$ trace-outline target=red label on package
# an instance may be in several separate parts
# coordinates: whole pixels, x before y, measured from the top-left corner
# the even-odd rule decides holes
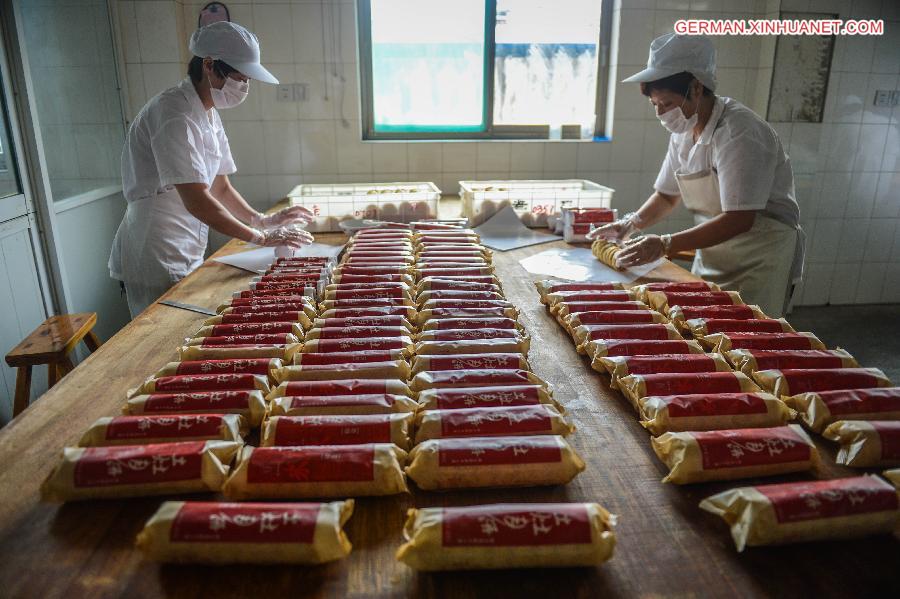
[[[351,444],[391,442],[391,423],[389,415],[365,415],[363,416],[314,416],[296,417],[282,416],[276,421],[275,444],[280,446],[311,445],[347,445]]]
[[[244,314],[269,313],[279,314],[283,313],[294,314],[294,318],[288,319],[295,322],[299,317],[297,313],[302,312],[310,306],[299,303],[282,303],[272,303],[245,305],[232,305],[229,312],[222,317]]]
[[[726,292],[682,292],[667,290],[664,292],[669,306],[691,306],[714,305],[730,305],[734,303],[731,295]]]
[[[653,323],[654,312],[644,309],[640,309],[634,310],[626,309],[622,310],[596,311],[579,313],[578,318],[581,324],[628,323]]]
[[[338,319],[345,318],[370,317],[391,316],[399,316],[404,317],[409,315],[411,308],[403,306],[385,306],[381,307],[333,309],[327,313]]]
[[[321,324],[323,328],[371,327],[406,327],[406,322],[403,315],[384,315],[382,316],[339,318],[323,318],[317,319],[317,324]]]
[[[633,341],[630,340],[626,341],[610,341],[605,343],[606,353],[607,356],[623,356],[656,355],[661,353],[670,354],[682,353],[687,354],[691,353],[691,347],[685,340],[659,340]]]
[[[852,414],[871,413],[875,414],[885,412],[900,412],[900,387],[891,387],[887,388],[878,388],[855,390],[839,390],[818,392],[819,396],[828,409],[832,416]]]
[[[582,544],[591,543],[591,527],[589,515],[585,504],[534,504],[509,506],[500,505],[474,506],[463,508],[444,508],[442,516],[442,531],[443,547],[475,546],[480,547],[529,546]]]
[[[202,347],[241,344],[284,344],[288,343],[287,334],[257,334],[255,335],[243,335],[213,336],[203,338]]]
[[[175,394],[168,393],[152,394],[147,397],[143,407],[144,412],[153,413],[186,412],[211,412],[243,410],[247,410],[251,391],[228,391]]]
[[[559,463],[562,458],[561,449],[554,436],[523,436],[521,437],[499,437],[492,439],[475,438],[443,439],[437,441],[439,448],[439,467],[507,465],[538,463]]]
[[[258,375],[238,373],[224,373],[222,374],[206,374],[166,376],[155,379],[155,391],[163,393],[168,392],[202,390],[210,390],[255,389],[256,379]]]
[[[552,432],[552,423],[549,413],[543,405],[530,406],[473,408],[467,409],[449,410],[440,414],[442,437],[454,437],[492,435],[509,435]]]
[[[566,291],[586,291],[590,290],[601,291],[609,291],[618,289],[613,283],[562,283],[558,284],[554,284],[548,288],[548,293],[556,293]]]
[[[862,476],[831,480],[755,486],[755,489],[767,497],[773,506],[778,522],[783,524],[800,521],[829,518],[884,511],[893,511],[898,509],[898,498],[896,490],[892,485],[874,476]]]
[[[584,325],[587,329],[590,340],[605,339],[631,339],[654,340],[664,340],[669,338],[670,329],[664,324],[622,325]]]
[[[746,305],[714,305],[710,306],[690,307],[683,307],[681,310],[682,315],[685,320],[701,318],[716,319],[755,319],[756,315],[750,307]]]
[[[456,329],[473,329],[477,328],[498,329],[507,329],[512,330],[516,329],[516,321],[510,318],[500,317],[502,318],[492,318],[474,319],[456,318],[444,319],[435,321],[439,330]]]
[[[408,337],[373,337],[369,338],[357,339],[351,338],[329,339],[318,339],[317,349],[319,353],[360,351],[404,349],[411,344]]]
[[[706,416],[741,415],[750,414],[763,414],[767,412],[767,406],[762,397],[753,393],[713,393],[709,394],[694,394],[667,396],[661,398],[667,406],[670,418]]]
[[[791,395],[808,392],[842,389],[860,389],[878,387],[879,379],[866,369],[858,368],[840,368],[831,370],[813,369],[803,369],[781,370],[782,375],[788,383]]]
[[[429,371],[465,370],[482,369],[507,370],[516,370],[522,368],[522,355],[509,353],[511,354],[477,354],[463,355],[427,356]]]
[[[900,459],[900,421],[870,421],[869,424],[874,428],[878,435],[881,443],[881,459],[886,460],[893,460]]]
[[[732,372],[701,372],[699,373],[670,373],[641,375],[645,384],[647,396],[654,395],[670,395],[708,393],[720,393],[741,392],[741,387],[738,377]]]
[[[784,329],[780,321],[773,319],[741,319],[719,318],[710,318],[705,321],[707,333],[739,331],[750,332],[783,332]]]
[[[677,355],[633,356],[626,358],[628,374],[679,373],[689,373],[712,372],[717,370],[715,361],[709,356],[705,354],[675,354]]]
[[[479,407],[498,407],[532,405],[541,403],[539,397],[540,387],[535,385],[528,386],[524,385],[500,388],[487,387],[458,389],[438,389],[429,391],[435,398],[438,409],[446,410]]]
[[[764,350],[748,350],[756,362],[758,370],[781,369],[808,369],[813,368],[818,369],[841,368],[843,364],[842,358],[829,351],[821,350],[788,350],[784,351]]]
[[[176,375],[214,374],[212,373],[242,373],[262,375],[267,375],[271,361],[270,357],[260,359],[233,359],[211,360],[187,361],[178,363],[176,370]]]
[[[798,333],[754,333],[750,332],[738,333],[728,333],[727,337],[731,340],[731,349],[761,349],[784,350],[804,350],[813,349],[811,339],[805,335]]]
[[[619,290],[585,290],[581,291],[565,291],[553,293],[559,295],[562,301],[572,302],[579,301],[585,302],[588,301],[627,301],[633,299],[629,293]]]
[[[305,353],[297,354],[298,364],[305,366],[308,365],[330,365],[356,363],[387,362],[399,359],[399,353],[395,350],[384,350],[382,351],[342,352],[320,353]]]
[[[198,415],[147,416],[125,416],[115,417],[107,424],[105,438],[111,441],[138,439],[194,437],[213,438],[219,436],[219,430],[223,423],[222,416],[217,414],[200,414]]]
[[[291,381],[286,384],[285,396],[316,396],[339,395],[382,394],[387,393],[387,381],[379,379],[348,379],[344,380],[306,381]]]
[[[214,325],[212,328],[212,336],[253,335],[262,334],[283,334],[292,333],[294,324],[293,322],[288,321],[286,322],[251,322],[236,324],[228,324]]]
[[[235,543],[293,543],[312,544],[321,503],[236,503],[214,502],[187,502],[181,508],[173,521],[170,533],[170,542]]]
[[[570,314],[577,313],[582,314],[586,313],[601,312],[612,310],[624,310],[647,309],[642,303],[634,300],[626,301],[614,301],[576,302],[562,301],[557,304],[561,309],[564,308]]]
[[[333,291],[334,299],[374,298],[405,298],[405,290],[401,288],[373,288],[371,289],[341,290]]]
[[[457,341],[487,339],[518,339],[521,337],[516,329],[502,329],[480,328],[478,329],[451,329],[430,331],[426,331],[424,335],[433,340],[440,341]]]
[[[333,445],[294,447],[260,447],[253,450],[248,464],[247,479],[249,483],[267,483],[365,481],[374,480],[374,458],[375,446],[370,444],[363,445]]]
[[[428,374],[434,387],[438,388],[447,386],[466,387],[490,385],[515,385],[530,384],[527,371],[518,370],[465,370],[443,371],[429,371]]]
[[[320,339],[352,339],[367,338],[390,337],[403,337],[409,335],[409,331],[406,327],[398,326],[376,326],[366,327],[362,326],[344,327],[327,327],[315,329]]]
[[[359,395],[315,396],[294,396],[290,397],[290,409],[297,409],[319,407],[341,407],[374,406],[386,408],[391,408],[394,404],[396,400],[396,396],[389,394],[357,394]]]
[[[255,311],[257,312],[235,313],[223,314],[221,317],[223,325],[246,325],[251,323],[255,323],[259,329],[264,329],[265,325],[272,327],[282,325],[285,323],[290,324],[298,321],[300,317],[300,311]],[[291,332],[290,326],[285,330],[261,331],[270,333],[287,332]],[[235,333],[223,333],[226,335]]]
[[[811,453],[810,445],[789,426],[772,428],[760,428],[694,432],[688,433],[697,441],[703,461],[703,469],[733,468],[806,461],[810,459]]]
[[[206,443],[202,441],[189,442],[86,448],[74,466],[74,487],[92,487],[122,485],[145,484],[199,479],[201,475],[202,456]]]
[[[695,281],[691,282],[656,282],[645,284],[646,290],[653,291],[678,292],[707,292],[710,290],[708,283],[701,281]]]

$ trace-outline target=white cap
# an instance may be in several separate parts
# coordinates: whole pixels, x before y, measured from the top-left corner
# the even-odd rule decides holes
[[[623,80],[623,82],[651,82],[683,72],[689,72],[706,87],[713,91],[716,89],[716,51],[710,38],[700,35],[680,35],[669,33],[654,39],[651,43],[647,68]]]
[[[226,21],[219,21],[208,25],[196,30],[191,36],[189,43],[189,49],[193,55],[203,58],[209,57],[224,62],[244,75],[254,80],[272,84],[280,83],[267,69],[260,64],[260,49],[258,39],[254,34],[238,24]]]

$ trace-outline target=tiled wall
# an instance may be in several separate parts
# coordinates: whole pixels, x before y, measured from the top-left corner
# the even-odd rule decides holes
[[[226,2],[234,20],[255,32],[261,39],[263,61],[284,82],[309,83],[309,101],[302,103],[277,103],[274,88],[256,83],[243,106],[222,112],[239,170],[233,182],[260,209],[271,204],[300,182],[432,180],[446,192],[457,192],[460,178],[587,178],[615,188],[615,205],[625,211],[635,209],[649,195],[669,137],[633,83],[615,85],[612,143],[537,142],[361,143],[356,75],[355,10],[353,1],[283,1]],[[837,43],[824,124],[776,125],[794,162],[804,224],[810,236],[808,278],[796,299],[806,304],[900,301],[900,186],[900,112],[879,113],[871,107],[872,90],[898,88],[900,48],[900,1],[891,0],[623,0],[615,10],[612,63],[618,80],[644,67],[650,40],[670,30],[678,18],[756,18],[777,15],[778,10],[836,12],[843,17],[875,16],[889,20],[884,38],[840,38]],[[134,115],[148,98],[183,78],[187,59],[186,40],[204,3],[136,0],[118,2],[130,99],[129,114]],[[765,115],[772,64],[772,40],[740,37],[717,37],[720,94],[736,98]],[[681,208],[661,229],[675,231],[691,224],[690,215]]]

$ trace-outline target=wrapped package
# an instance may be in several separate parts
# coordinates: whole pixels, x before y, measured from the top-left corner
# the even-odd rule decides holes
[[[747,320],[768,318],[757,305],[711,305],[709,306],[673,306],[667,313],[670,320],[680,327],[684,327],[687,320],[702,319],[738,319]]]
[[[415,352],[416,356],[431,355],[467,354],[484,353],[520,353],[526,356],[529,350],[529,339],[524,337],[502,339],[477,339],[454,341],[420,341],[415,346]]]
[[[818,466],[818,451],[811,439],[798,424],[775,427],[704,431],[668,432],[651,439],[652,447],[659,458],[671,471],[662,481],[683,484],[767,476],[812,470]]]
[[[319,564],[344,558],[351,552],[351,545],[342,527],[352,515],[354,502],[350,500],[325,503],[296,503],[164,502],[137,536],[137,545],[147,559],[160,562],[217,564],[243,563],[262,564]]]
[[[738,551],[743,551],[746,546],[757,546],[861,537],[878,534],[890,534],[900,523],[900,502],[897,491],[894,487],[876,476],[867,476],[753,486],[731,489],[704,499],[700,504],[701,509],[722,517],[731,528],[731,533]]]
[[[514,318],[500,317],[488,317],[484,318],[449,318],[433,319],[424,323],[421,331],[452,330],[479,329],[481,328],[492,329],[522,330],[518,322]]]
[[[312,416],[355,415],[405,413],[409,414],[415,412],[418,408],[418,404],[410,398],[404,395],[386,394],[374,394],[301,396],[285,396],[273,398],[271,404],[271,416]]]
[[[636,297],[633,291],[627,290],[585,290],[583,291],[560,291],[548,294],[546,297],[551,313],[556,312],[555,307],[559,304],[563,303],[586,302],[617,302],[636,301]]]
[[[229,465],[242,443],[222,441],[186,441],[169,443],[78,448],[68,447],[63,450],[62,460],[47,477],[41,487],[41,496],[44,501],[60,502],[91,499],[135,497],[184,493],[217,492],[221,489],[229,470]]]
[[[299,353],[295,355],[293,365],[323,365],[380,362],[400,360],[404,358],[404,350],[394,349],[392,350],[376,350],[352,352]]]
[[[566,318],[572,314],[590,312],[603,312],[613,310],[649,310],[649,306],[641,301],[635,300],[629,300],[627,301],[561,301],[552,307],[551,311],[559,322],[564,322]]]
[[[342,379],[407,379],[410,375],[410,367],[408,362],[402,359],[389,361],[314,365],[303,364],[286,366],[275,372],[275,381],[279,383],[289,381],[335,380]]]
[[[900,465],[900,421],[884,420],[880,421],[842,420],[830,424],[822,433],[825,438],[840,444],[835,462],[842,465],[861,468],[895,466]]]
[[[289,302],[237,305],[226,305],[220,306],[220,313],[222,316],[264,313],[303,313],[306,318],[313,318],[316,313],[315,307],[312,303],[311,298],[304,298],[305,301],[287,301]]]
[[[194,337],[186,340],[185,345],[195,345],[203,347],[226,345],[285,345],[296,344],[300,342],[301,338],[291,333],[278,333],[274,334],[227,335],[223,336]]]
[[[486,300],[464,299],[436,299],[422,303],[419,307],[420,311],[426,311],[441,308],[463,309],[474,308],[515,308],[514,304],[506,300]]]
[[[407,336],[400,337],[381,337],[326,339],[310,339],[302,347],[302,353],[317,353],[371,351],[400,350],[406,355],[412,355],[414,348],[414,344],[411,338]]]
[[[471,308],[439,308],[420,311],[417,316],[417,323],[423,327],[429,322],[434,320],[453,319],[473,319],[496,318],[506,318],[515,320],[518,316],[518,310],[513,306],[507,307]]]
[[[611,559],[615,543],[615,517],[597,503],[558,503],[554,504],[506,504],[416,509],[409,510],[404,530],[405,543],[397,550],[397,559],[416,570],[425,571],[594,566]]]
[[[684,326],[696,337],[701,337],[715,333],[724,332],[759,332],[768,333],[791,332],[795,331],[784,318],[774,319],[740,319],[718,318],[698,318],[685,321]]]
[[[259,426],[266,414],[267,407],[263,394],[259,391],[220,391],[140,395],[128,399],[123,409],[124,415],[169,415],[192,414],[237,414],[242,416],[247,425],[252,428]]]
[[[353,290],[379,288],[396,288],[411,290],[413,289],[406,283],[402,282],[381,282],[367,283],[363,282],[361,283],[331,283],[325,286],[325,291],[334,290]]]
[[[646,302],[654,309],[662,313],[669,313],[670,309],[676,306],[685,307],[694,306],[729,305],[740,305],[744,304],[738,292],[732,291],[687,292],[667,291],[649,291],[646,295]]]
[[[430,371],[485,370],[532,370],[524,354],[517,353],[484,353],[482,354],[463,354],[439,356],[433,355],[426,355],[416,356],[412,365],[412,374],[415,375],[421,372]]]
[[[126,415],[114,417],[103,417],[94,422],[82,436],[78,444],[82,447],[147,444],[186,441],[214,440],[242,442],[242,433],[247,432],[243,417],[237,414],[210,414],[140,415],[136,416]]]
[[[603,324],[613,325],[632,324],[650,324],[667,323],[668,319],[663,315],[655,311],[644,308],[634,309],[577,312],[566,316],[559,320],[570,332],[581,326]]]
[[[211,374],[252,374],[270,376],[276,370],[283,366],[282,360],[275,358],[260,358],[254,359],[206,360],[175,362],[169,362],[154,374],[155,378],[184,375]]]
[[[432,277],[421,277],[416,285],[416,292],[419,293],[430,290],[451,289],[460,283],[473,284],[487,284],[501,287],[500,282],[494,275],[476,275],[472,276]]]
[[[420,305],[432,300],[503,300],[504,296],[500,292],[490,291],[458,290],[439,290],[437,291],[423,291],[418,294],[416,301]]]
[[[518,406],[551,405],[561,412],[565,411],[552,397],[546,387],[539,385],[514,385],[516,386],[488,387],[444,388],[423,390],[419,393],[418,400],[419,410],[451,410],[481,407],[503,407]]]
[[[492,283],[484,283],[473,281],[428,278],[422,281],[419,286],[420,290],[419,293],[430,291],[459,290],[501,292],[499,285]]]
[[[717,333],[703,337],[700,340],[704,345],[719,353],[724,353],[736,349],[794,350],[826,350],[825,345],[812,333],[808,332],[764,333],[742,332]]]
[[[406,307],[415,308],[415,304],[411,299],[405,298],[357,298],[353,299],[327,300],[320,302],[319,307],[320,311],[327,311],[332,309],[353,308],[388,307]]]
[[[428,440],[415,446],[410,453],[406,474],[423,490],[470,488],[537,486],[566,484],[585,469],[585,463],[563,437],[547,435],[513,437],[478,437]]]
[[[261,375],[242,373],[224,373],[222,374],[205,374],[166,376],[157,378],[150,377],[138,388],[129,392],[129,397],[140,395],[163,393],[181,393],[201,391],[250,390],[258,390],[267,395],[270,389],[267,375]]]
[[[587,353],[592,355],[596,354],[596,341],[601,340],[605,341],[616,340],[684,340],[672,324],[666,323],[664,324],[596,324],[584,325],[577,327],[571,331],[572,336],[576,343],[576,352],[583,354]]]
[[[179,358],[184,361],[217,360],[226,359],[278,358],[285,362],[290,362],[295,354],[301,351],[302,346],[299,342],[287,345],[283,344],[240,344],[207,346],[197,345],[189,345],[183,346],[178,349]]]
[[[671,373],[692,373],[721,371],[726,372],[731,372],[731,368],[721,354],[668,354],[641,356],[622,356],[602,357],[596,358],[611,376],[611,387],[618,388],[618,379],[631,375],[637,375]]]
[[[245,312],[226,311],[219,315],[211,317],[204,321],[204,326],[219,326],[230,325],[234,327],[242,324],[246,329],[246,333],[237,328],[233,334],[254,334],[252,325],[257,325],[257,328],[263,328],[258,325],[289,322],[296,324],[302,328],[308,328],[314,315],[309,313],[314,309],[305,307],[301,310],[282,309],[279,305],[275,304],[278,308],[273,310]]]
[[[704,281],[688,281],[686,282],[655,282],[638,285],[632,288],[640,299],[647,302],[647,294],[652,291],[673,292],[701,292],[720,291],[718,285]]]
[[[832,369],[800,369],[766,370],[754,372],[753,377],[756,383],[766,390],[780,397],[792,396],[804,393],[848,389],[863,389],[879,387],[889,387],[891,383],[881,370],[874,368],[834,368]]]
[[[384,316],[377,316],[349,318],[317,318],[313,323],[313,329],[341,329],[355,327],[362,327],[366,328],[377,327],[388,327],[405,329],[407,335],[414,331],[412,324],[402,315],[386,315]]]
[[[240,453],[237,463],[224,485],[223,493],[228,499],[334,497],[390,495],[408,491],[402,468],[407,453],[393,444],[385,443],[355,445],[333,445],[290,447],[244,447]]]
[[[325,300],[374,299],[410,299],[411,295],[407,288],[396,287],[392,288],[376,288],[354,289],[343,289],[329,290],[325,291],[323,298]]]
[[[381,306],[383,307],[340,308],[327,310],[318,315],[317,320],[321,320],[337,318],[363,318],[391,316],[401,316],[411,323],[416,322],[417,315],[417,311],[414,307],[404,306]]]
[[[463,437],[480,437],[542,435],[555,435],[566,436],[574,431],[574,427],[551,405],[547,404],[504,407],[480,407],[444,410],[426,410],[418,412],[416,419],[415,444],[431,439]]]
[[[620,340],[600,339],[588,342],[584,351],[594,358],[592,367],[600,372],[606,372],[605,368],[599,360],[604,357],[611,356],[630,356],[672,354],[704,353],[703,349],[698,342],[691,340]]]
[[[756,371],[779,369],[817,369],[856,368],[860,366],[849,353],[842,349],[832,350],[772,350],[738,349],[727,352],[725,356],[734,367],[749,376]]]
[[[799,394],[784,398],[787,405],[797,411],[802,421],[814,432],[821,432],[827,425],[840,420],[900,420],[900,387],[838,390]]]
[[[641,419],[641,424],[655,436],[668,432],[695,431],[773,427],[785,425],[796,416],[796,412],[786,406],[784,402],[770,394],[762,392],[753,393],[707,393],[644,397],[638,400],[638,409]]]
[[[273,416],[264,423],[261,438],[261,446],[349,445],[355,445],[369,443],[392,443],[404,450],[409,449],[413,413],[390,413],[388,414],[345,415]]]
[[[521,340],[528,342],[530,336],[518,330],[505,328],[500,329],[488,328],[439,329],[434,329],[424,330],[417,336],[417,340],[421,342],[428,341],[463,341],[483,339],[502,339]]]
[[[304,336],[304,329],[300,323],[284,321],[285,322],[274,322],[234,324],[209,325],[203,326],[194,333],[194,338],[209,337],[244,337],[250,335],[292,334],[298,339],[302,340]],[[307,319],[307,326],[312,323]]]
[[[379,379],[344,379],[346,380],[300,381],[283,382],[273,389],[268,398],[270,400],[278,397],[301,396],[356,395],[363,394],[380,394],[403,395],[409,397],[413,397],[411,390],[403,380]]]
[[[581,282],[569,283],[552,280],[539,280],[534,282],[536,288],[541,299],[541,303],[548,304],[547,295],[554,293],[565,291],[599,291],[620,290],[623,288],[620,282]]]
[[[417,373],[410,381],[409,385],[411,390],[417,393],[427,389],[457,387],[476,387],[522,385],[539,385],[549,389],[548,383],[530,371],[524,370],[494,369],[466,369],[462,370],[447,370],[425,371]]]
[[[414,285],[414,278],[408,274],[389,273],[385,274],[352,274],[348,273],[346,274],[336,273],[332,275],[332,282],[337,283],[376,282],[403,282],[409,285]]]
[[[703,372],[701,373],[669,373],[632,375],[619,379],[619,386],[622,391],[636,409],[641,398],[653,395],[673,395],[707,393],[726,393],[757,392],[761,390],[751,379],[742,373],[730,372]]]

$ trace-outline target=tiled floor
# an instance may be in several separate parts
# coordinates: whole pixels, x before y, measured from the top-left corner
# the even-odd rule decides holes
[[[797,331],[813,331],[829,348],[842,347],[853,355],[862,366],[880,368],[896,385],[900,385],[900,305],[867,305],[853,306],[797,307],[786,318]]]

